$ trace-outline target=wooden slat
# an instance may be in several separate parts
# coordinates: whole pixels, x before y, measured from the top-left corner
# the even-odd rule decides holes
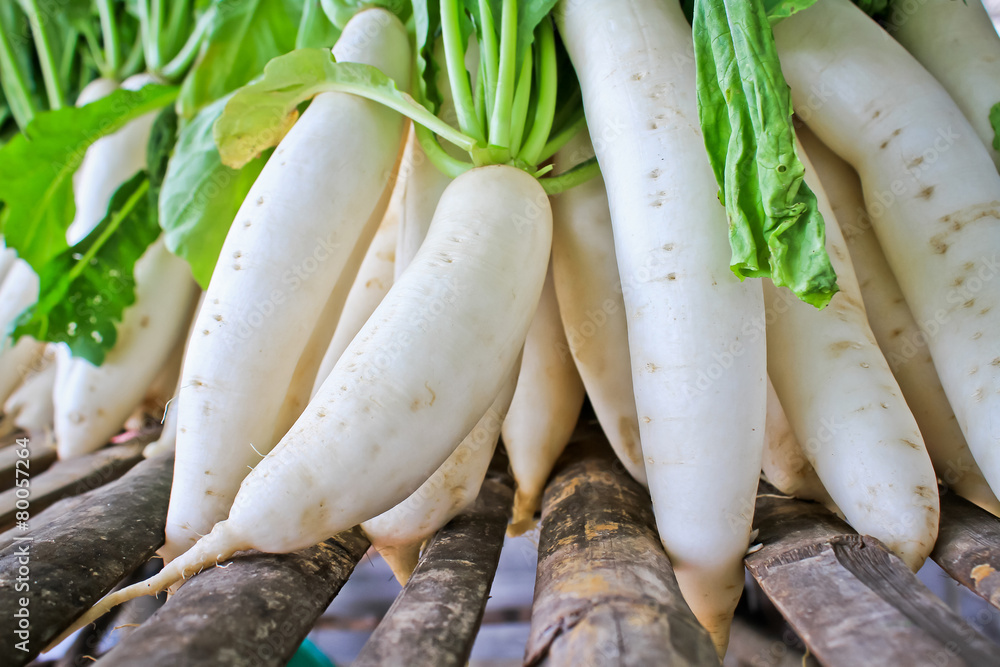
[[[784,636],[765,625],[753,623],[737,614],[732,624],[728,649],[723,663],[723,667],[820,667],[814,656],[807,656],[797,647],[798,639],[790,630]]]
[[[648,492],[615,463],[614,455],[601,432],[590,429],[577,444],[571,444],[544,492],[539,543],[539,557],[530,634],[526,650],[525,665],[570,666],[589,664],[644,667],[648,665],[719,665],[710,636],[698,622],[683,599],[670,564],[658,538]]]
[[[83,502],[53,521],[23,536],[31,539],[10,545],[0,553],[0,664],[13,667],[26,663],[124,577],[148,560],[162,543],[174,459],[171,455],[142,462],[119,480],[88,493]],[[14,644],[21,640],[14,634],[13,615],[19,608],[18,599],[26,594],[15,590],[22,550],[29,550],[31,637],[28,652],[18,651]]]
[[[63,498],[82,494],[115,480],[141,460],[143,448],[157,437],[158,431],[141,435],[125,443],[104,448],[85,456],[58,462],[43,472],[37,473],[33,466],[30,470],[30,497],[31,513],[36,514]],[[0,493],[0,530],[6,530],[15,523],[17,493],[19,489],[13,488]]]
[[[0,491],[6,491],[14,486],[17,475],[16,469],[23,456],[20,452],[23,448],[11,445],[16,442],[16,438],[11,444],[5,443],[0,449]],[[30,473],[33,478],[48,468],[55,462],[57,457],[55,448],[48,443],[29,441],[29,468],[24,471],[24,463],[20,464],[22,471]],[[18,434],[23,437],[24,433]]]
[[[761,531],[757,539],[764,547],[746,557],[747,568],[820,662],[830,667],[868,665],[994,666],[1000,664],[1000,648],[975,631],[921,583],[905,565],[873,537],[857,535],[848,525],[817,504],[777,496],[775,490],[762,482],[756,505],[755,526]]]
[[[173,665],[187,667],[283,666],[288,662],[319,617],[336,595],[370,545],[358,527],[310,548],[290,554],[277,555],[248,552],[238,555],[225,566],[208,569],[184,584],[152,618],[130,634],[97,663],[102,667],[145,665]]]
[[[424,551],[416,569],[405,587],[365,645],[352,667],[392,665],[434,665],[438,667],[460,667],[466,663],[479,627],[498,562],[508,521],[513,492],[509,476],[491,472],[484,483],[476,502],[442,529]]]
[[[994,606],[1000,608],[1000,519],[953,493],[941,493],[941,523],[937,542],[931,556],[938,565],[953,578],[961,583]]]

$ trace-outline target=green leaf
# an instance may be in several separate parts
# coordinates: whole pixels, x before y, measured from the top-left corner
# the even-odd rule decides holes
[[[38,340],[67,343],[74,356],[80,356],[99,366],[117,341],[117,323],[121,322],[126,308],[135,302],[134,265],[161,233],[157,219],[157,202],[168,159],[176,137],[177,117],[172,107],[168,107],[156,118],[147,147],[148,168],[134,176],[119,188],[112,197],[106,216],[88,236],[58,255],[39,272],[40,281],[39,300],[19,318],[14,336],[29,335]]]
[[[215,12],[197,60],[184,82],[178,102],[179,112],[183,118],[190,119],[203,107],[245,84],[258,75],[271,58],[294,49],[302,11],[301,2],[294,0],[214,0]]]
[[[344,28],[349,20],[357,13],[365,8],[378,7],[385,9],[395,14],[405,24],[412,14],[409,0],[319,0],[321,7],[331,23],[340,30]]]
[[[297,120],[297,105],[320,93],[335,91],[351,93],[372,99],[405,115],[466,150],[471,150],[476,142],[437,118],[409,95],[398,90],[394,81],[373,66],[354,63],[337,63],[328,49],[300,49],[274,59],[266,66],[263,77],[239,90],[229,101],[222,115],[215,124],[214,135],[223,163],[234,168],[240,168],[264,150],[276,145]]]
[[[855,4],[866,13],[874,18],[882,15],[887,12],[891,0],[854,0]]]
[[[196,280],[203,288],[207,288],[222,246],[235,215],[266,161],[264,157],[253,159],[241,169],[235,170],[223,165],[213,137],[213,126],[229,100],[228,96],[206,107],[190,122],[183,127],[169,163],[159,199],[160,225],[164,232],[166,245],[169,250],[187,261]]]
[[[818,0],[763,0],[763,5],[769,22],[772,26],[798,12],[808,8],[814,4]]]
[[[989,120],[994,132],[994,138],[992,144],[994,150],[1000,151],[1000,101],[991,107],[989,114]]]
[[[72,248],[65,249],[40,270],[40,300],[21,317],[13,334],[16,339],[25,334],[42,341],[67,343],[73,355],[82,357],[99,366],[118,338],[116,324],[121,322],[123,311],[135,301],[134,263],[157,237],[160,231],[156,221],[155,209],[150,200],[150,179],[144,170],[137,174],[118,189],[112,199],[107,216],[89,235]]]
[[[321,5],[321,0],[304,0],[302,14],[296,39],[295,48],[332,48],[341,34],[341,29],[328,19]]]
[[[440,4],[435,0],[415,0],[412,2],[416,43],[415,63],[417,71],[417,99],[431,111],[437,112],[442,102],[442,97],[437,85],[437,75],[439,68],[434,57],[434,43],[441,27]]]
[[[825,249],[825,226],[814,195],[803,181],[804,169],[795,152],[791,96],[781,71],[773,36],[761,0],[696,0],[694,26],[699,115],[709,159],[720,186],[729,221],[729,235],[732,252],[731,268],[740,278],[770,276],[775,284],[789,287],[801,300],[823,308],[837,290],[836,276]]]
[[[17,135],[0,150],[0,200],[6,205],[0,220],[0,231],[10,246],[40,274],[49,261],[67,248],[65,233],[74,216],[75,209],[72,188],[72,176],[79,166],[88,147],[99,138],[117,131],[131,120],[172,102],[177,96],[177,88],[158,85],[148,85],[137,91],[120,89],[101,99],[81,107],[70,107],[38,114],[22,135]]]

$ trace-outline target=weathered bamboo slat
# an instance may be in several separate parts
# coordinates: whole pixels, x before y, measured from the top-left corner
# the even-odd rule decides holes
[[[309,549],[281,555],[246,552],[232,559],[229,564],[207,570],[185,583],[153,617],[129,635],[97,663],[102,667],[145,665],[188,667],[283,666],[288,662],[319,617],[337,594],[367,550],[369,543],[357,526]]]
[[[732,626],[727,653],[723,662],[723,667],[820,667],[813,656],[805,656],[797,646],[798,638],[790,629],[785,636],[769,628],[754,624],[737,614]]]
[[[14,486],[17,476],[16,468],[23,455],[19,452],[24,448],[13,446],[17,438],[12,441],[5,441],[0,448],[0,491],[6,491]],[[25,471],[24,462],[20,464],[22,475],[26,472],[35,477],[48,468],[56,461],[57,456],[55,448],[47,443],[31,442],[29,446],[30,456],[30,467]]]
[[[438,667],[460,667],[466,663],[481,621],[503,543],[513,496],[512,483],[508,475],[490,472],[475,503],[443,528],[426,548],[411,578],[361,651],[352,667],[392,665],[434,665]]]
[[[30,501],[32,514],[38,513],[61,499],[90,491],[118,478],[141,460],[143,447],[154,439],[155,435],[142,435],[122,444],[107,447],[85,456],[58,462],[43,472],[37,473],[34,468],[30,469]],[[0,530],[5,530],[15,524],[16,506],[18,487],[0,493]]]
[[[12,667],[25,664],[96,601],[122,579],[149,559],[162,542],[174,457],[168,456],[144,461],[117,481],[87,493],[84,501],[55,520],[23,536],[31,539],[10,545],[0,553],[0,663]],[[19,598],[29,597],[31,632],[27,653],[14,647],[21,640],[14,632],[15,614],[20,609]],[[16,591],[24,549],[28,550],[29,592]]]
[[[931,557],[945,572],[996,607],[1000,608],[1000,519],[953,493],[941,493],[941,522],[938,539]]]
[[[698,623],[682,597],[669,562],[658,538],[648,492],[619,466],[602,433],[589,429],[578,444],[571,444],[547,486],[543,500],[537,575],[529,638],[526,650],[525,665],[572,666],[585,664],[645,667],[649,665],[719,665],[717,655],[707,631]]]
[[[745,558],[749,571],[821,663],[830,667],[868,665],[994,666],[1000,664],[1000,648],[974,630],[927,589],[901,561],[873,537],[857,535],[848,525],[817,504],[782,497],[763,482],[757,500],[755,522],[763,547]]]

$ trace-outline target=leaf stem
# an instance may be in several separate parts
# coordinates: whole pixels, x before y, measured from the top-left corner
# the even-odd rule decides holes
[[[418,123],[414,123],[414,130],[417,138],[427,157],[437,169],[449,177],[454,178],[475,166],[473,164],[453,157],[446,152],[440,144],[432,131]]]
[[[586,128],[586,121],[582,107],[579,106],[572,121],[568,123],[555,134],[550,136],[539,157],[539,162],[543,162],[551,157],[561,148],[580,132]]]
[[[596,157],[592,157],[555,177],[541,178],[539,182],[547,194],[554,195],[572,188],[600,174],[600,169]]]
[[[22,5],[28,18],[35,43],[50,109],[55,110],[64,107],[66,103],[64,94],[58,78],[58,71],[49,36],[45,26],[45,20],[42,14],[37,0],[23,0]]]
[[[0,81],[4,94],[16,123],[23,130],[28,126],[36,112],[24,74],[20,68],[7,35],[5,25],[0,21],[0,77]]]
[[[530,133],[518,155],[519,158],[532,165],[537,164],[551,130],[555,114],[557,91],[557,64],[554,35],[551,19],[545,18],[539,26],[538,41],[540,72],[537,85],[538,101],[532,126]]]
[[[449,81],[453,94],[460,127],[462,132],[481,143],[485,143],[484,131],[478,120],[472,95],[470,80],[464,61],[464,49],[459,18],[459,8],[460,0],[441,0],[441,15],[443,39]]]
[[[482,40],[480,44],[480,59],[482,74],[481,83],[484,87],[484,93],[483,100],[487,119],[492,118],[494,108],[498,75],[498,45],[495,24],[488,0],[479,0],[479,11],[482,23],[481,29],[482,35]],[[492,136],[492,126],[489,132]]]
[[[517,27],[518,14],[516,0],[504,0],[501,18],[501,31],[497,87],[489,135],[491,144],[507,148],[511,148],[511,132],[512,104],[516,79]]]
[[[193,31],[177,55],[161,69],[160,73],[163,78],[171,81],[182,77],[194,61],[207,34],[214,9],[209,9],[205,14],[201,16]]]
[[[96,3],[99,16],[104,45],[104,60],[108,69],[116,73],[121,65],[121,49],[120,38],[113,5],[113,0],[97,0]]]
[[[511,109],[511,125],[510,152],[515,155],[520,149],[524,136],[531,99],[531,85],[534,67],[532,50],[528,49],[525,53]]]

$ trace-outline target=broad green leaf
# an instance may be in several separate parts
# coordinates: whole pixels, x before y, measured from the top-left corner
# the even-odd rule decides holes
[[[376,101],[406,115],[468,151],[474,147],[474,141],[438,119],[409,95],[398,90],[394,81],[373,66],[354,63],[337,63],[328,49],[301,49],[274,59],[266,66],[263,77],[239,90],[229,101],[222,115],[215,124],[214,135],[223,163],[234,168],[240,168],[266,149],[276,145],[297,120],[297,105],[320,93],[336,91],[356,94]]]
[[[117,341],[117,324],[121,322],[126,308],[135,302],[134,265],[161,233],[157,219],[157,201],[167,162],[176,136],[177,116],[169,106],[158,117],[153,126],[147,149],[148,161],[147,169],[137,174],[119,188],[112,197],[106,216],[92,232],[78,243],[60,253],[39,272],[40,282],[39,301],[20,317],[14,336],[29,335],[38,340],[67,343],[74,356],[80,356],[99,366]]]
[[[182,117],[190,119],[204,106],[247,83],[260,73],[270,59],[294,49],[302,10],[301,2],[293,0],[214,0],[215,12],[197,60],[183,83],[178,105]]]
[[[40,270],[40,297],[38,302],[22,316],[13,336],[29,335],[38,340],[67,343],[73,355],[82,357],[99,366],[117,339],[117,325],[121,320],[123,311],[135,301],[134,262],[159,235],[154,208],[150,204],[150,183],[147,172],[137,174],[118,189],[112,199],[108,215],[90,234],[74,247],[63,250]]]
[[[213,137],[212,127],[228,101],[227,96],[206,107],[190,122],[182,128],[167,170],[159,199],[160,225],[164,231],[167,248],[188,262],[196,280],[203,288],[207,288],[220,251],[234,217],[265,162],[265,156],[253,159],[238,171],[223,165]]]
[[[798,12],[808,8],[814,4],[818,0],[763,0],[764,9],[769,22],[772,26]]]
[[[120,89],[101,99],[82,107],[70,107],[38,114],[24,132],[16,136],[0,150],[0,200],[6,205],[0,220],[0,232],[4,235],[7,245],[15,249],[39,274],[50,260],[67,248],[65,233],[74,216],[75,209],[72,188],[72,176],[81,163],[87,148],[97,139],[117,131],[131,120],[170,103],[176,98],[177,88],[161,85],[148,85],[137,91]]]
[[[732,251],[731,268],[740,278],[770,276],[775,284],[789,287],[801,300],[823,308],[837,290],[836,276],[825,249],[825,228],[815,197],[803,181],[804,167],[796,156],[790,91],[783,77],[773,37],[761,0],[696,0],[694,30],[699,116],[709,159],[721,189],[720,199],[726,207]]]
[[[439,68],[434,57],[434,44],[441,27],[440,6],[438,0],[412,0],[416,44],[415,63],[417,71],[417,83],[416,98],[430,110],[436,112],[441,105],[442,99],[437,83],[437,75]]]

